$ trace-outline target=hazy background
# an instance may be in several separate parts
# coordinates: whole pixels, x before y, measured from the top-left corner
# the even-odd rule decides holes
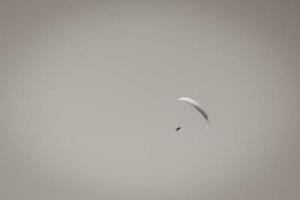
[[[0,200],[7,200],[78,200],[178,200],[298,200],[300,183],[300,86],[300,2],[287,0],[237,1],[86,1],[10,1],[0,0]],[[175,101],[179,96],[187,96],[198,100],[210,115],[211,127],[206,130],[200,115],[188,105]],[[179,125],[183,127],[182,135],[173,130]]]

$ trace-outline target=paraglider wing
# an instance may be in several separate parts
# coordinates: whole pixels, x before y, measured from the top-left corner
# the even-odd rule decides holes
[[[186,97],[181,97],[176,100],[181,101],[188,103],[189,104],[199,111],[206,121],[207,123],[207,125],[209,125],[209,121],[208,114],[202,109],[200,104],[194,100],[190,98]]]

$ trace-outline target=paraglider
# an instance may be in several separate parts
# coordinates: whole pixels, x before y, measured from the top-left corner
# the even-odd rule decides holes
[[[181,97],[176,100],[181,101],[187,103],[195,108],[202,116],[205,119],[206,123],[208,129],[209,122],[209,118],[207,113],[202,109],[200,104],[196,101],[188,97]],[[178,131],[182,128],[180,127],[179,127],[175,130]]]

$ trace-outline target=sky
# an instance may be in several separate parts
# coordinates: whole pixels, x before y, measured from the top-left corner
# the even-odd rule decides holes
[[[201,1],[50,1],[21,0],[9,1],[1,0],[0,5],[0,151],[0,200],[70,199],[139,200],[197,199],[216,200],[255,200],[299,199],[300,171],[300,138],[299,133],[300,103],[300,47],[299,39],[300,5],[298,1],[289,0],[235,1],[231,0]],[[175,100],[183,95],[197,100],[209,115],[211,126],[207,129],[204,119],[191,106]],[[182,129],[180,133],[174,130],[180,125]]]

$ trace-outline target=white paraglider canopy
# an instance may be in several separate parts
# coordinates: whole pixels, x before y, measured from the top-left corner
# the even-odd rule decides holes
[[[196,101],[188,97],[181,97],[176,100],[180,101],[185,102],[189,104],[195,108],[203,117],[205,120],[207,124],[207,128],[208,128],[209,122],[208,114],[202,109],[200,104]]]

